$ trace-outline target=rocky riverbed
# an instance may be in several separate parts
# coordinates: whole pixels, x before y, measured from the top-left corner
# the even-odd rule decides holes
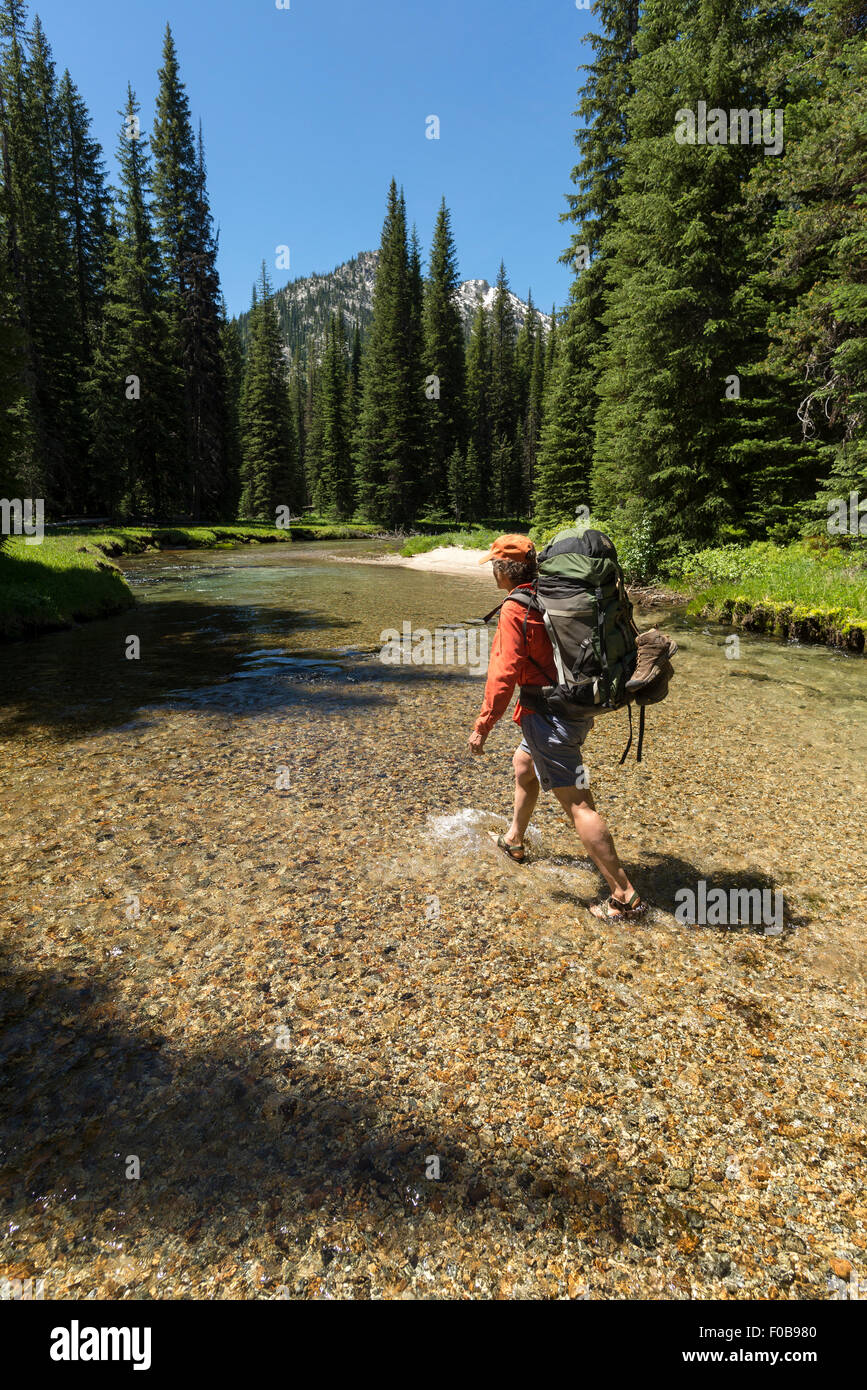
[[[588,913],[600,882],[551,797],[539,802],[530,866],[510,866],[484,833],[507,824],[515,727],[503,720],[479,760],[464,751],[482,684],[463,670],[381,666],[375,636],[397,612],[427,623],[485,609],[484,582],[399,573],[374,598],[370,567],[336,566],[315,584],[295,554],[296,589],[269,607],[251,577],[196,562],[174,592],[162,569],[143,569],[142,666],[121,658],[129,618],[54,638],[28,669],[4,676],[2,880],[4,991],[0,1277],[43,1279],[45,1298],[351,1298],[828,1299],[867,1274],[865,1035],[865,701],[850,658],[746,642],[737,664],[712,633],[684,629],[670,700],[650,713],[646,761],[617,766],[625,737],[622,719],[598,720],[587,747],[592,789],[640,888],[656,909],[639,927],[604,926]],[[684,925],[673,916],[679,890],[700,882],[784,891],[783,927]]]

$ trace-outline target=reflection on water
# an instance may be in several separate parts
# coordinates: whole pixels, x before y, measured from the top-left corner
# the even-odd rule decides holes
[[[488,590],[475,579],[431,583],[428,576],[397,569],[323,562],[323,553],[352,553],[352,546],[264,546],[261,551],[167,552],[127,560],[124,569],[139,603],[133,612],[5,649],[0,684],[0,728],[51,727],[59,737],[64,729],[121,724],[146,705],[195,697],[199,705],[231,703],[222,683],[259,673],[262,702],[273,708],[276,692],[268,677],[282,675],[288,701],[299,682],[341,677],[345,685],[357,684],[359,663],[388,683],[388,673],[376,662],[382,630],[410,617],[417,626],[477,619]],[[126,660],[126,638],[134,633],[140,640],[141,659]],[[246,695],[241,703],[246,710],[255,704],[255,696]]]

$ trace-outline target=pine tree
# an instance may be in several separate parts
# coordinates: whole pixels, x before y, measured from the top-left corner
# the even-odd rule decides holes
[[[593,7],[601,29],[589,37],[595,61],[582,67],[586,77],[575,114],[582,120],[574,138],[582,155],[571,176],[579,192],[566,195],[570,208],[561,217],[575,226],[570,245],[560,259],[575,270],[568,308],[558,335],[555,327],[548,344],[547,391],[535,483],[534,512],[537,522],[547,525],[572,516],[577,505],[588,505],[590,477],[595,443],[599,357],[607,334],[602,320],[606,271],[605,238],[615,223],[627,135],[625,110],[632,92],[631,70],[639,12],[638,0],[597,0]]]
[[[3,227],[0,221],[0,496],[8,498],[25,496],[28,492],[22,481],[26,473],[32,443],[24,384],[25,357],[23,336],[18,319],[13,288],[3,247]],[[0,532],[0,549],[6,539]]]
[[[86,372],[92,360],[94,342],[103,308],[110,247],[111,201],[107,184],[102,150],[91,134],[91,119],[86,106],[67,69],[61,80],[58,96],[60,121],[58,161],[62,188],[62,204],[70,233],[79,361]]]
[[[318,460],[319,456],[315,408],[318,374],[318,369],[313,344],[309,342],[304,354],[304,394],[302,414],[302,426],[299,432],[299,440],[304,440],[304,450],[303,457],[306,494],[312,500],[313,482],[319,466]]]
[[[319,376],[315,411],[317,448],[317,468],[313,491],[313,502],[317,512],[343,520],[350,518],[354,509],[354,480],[352,464],[348,406],[349,382],[345,325],[342,313],[334,315],[328,327],[325,351]]]
[[[462,477],[455,481],[453,501],[466,510],[466,518],[471,521],[480,519],[483,514],[483,473],[482,464],[475,442],[470,438],[463,462]]]
[[[412,518],[431,505],[430,470],[429,414],[424,359],[424,282],[420,244],[416,228],[414,224],[408,244],[407,276],[408,282],[409,323],[405,346],[406,360],[406,387],[407,391],[404,453],[406,458],[408,515]],[[401,190],[401,205],[405,219],[404,195]]]
[[[0,34],[4,40],[0,68],[0,131],[3,147],[3,210],[4,248],[23,340],[27,429],[31,444],[21,461],[23,485],[29,496],[45,498],[49,511],[72,506],[84,462],[85,442],[79,393],[75,303],[72,288],[72,254],[63,208],[57,161],[60,125],[56,80],[51,52],[38,19],[30,36],[26,32],[26,10],[20,0],[1,0]]]
[[[7,90],[10,65],[5,51],[0,68],[0,495],[10,498],[14,496],[22,497],[28,493],[26,479],[33,475],[35,442],[32,437],[31,399],[27,387],[32,387],[32,372],[23,320],[23,306],[20,300],[20,252],[12,188],[12,170],[9,147],[10,131]],[[0,28],[0,35],[8,35],[16,15],[0,11],[5,28]],[[0,549],[7,539],[0,533]],[[15,38],[15,30],[12,26],[10,35]]]
[[[456,455],[460,456],[466,444],[465,385],[465,356],[463,322],[457,300],[458,278],[457,262],[449,212],[443,198],[436,222],[424,295],[424,371],[426,377],[436,376],[439,393],[438,398],[430,400],[427,413],[430,466],[427,495],[435,507],[443,506],[448,491],[454,507],[454,491],[448,479]]]
[[[187,507],[196,521],[204,511],[212,510],[225,490],[229,467],[225,452],[226,387],[220,350],[220,295],[216,245],[207,193],[205,165],[201,134],[194,139],[188,95],[180,76],[177,52],[170,26],[166,28],[153,137],[154,169],[154,214],[170,300],[173,360],[181,370],[182,392],[175,401],[166,402],[166,410],[178,419],[185,445],[181,461]]]
[[[768,161],[753,172],[753,187],[759,196],[775,195],[778,210],[770,236],[771,270],[757,280],[773,294],[767,369],[781,374],[789,385],[789,417],[811,446],[806,467],[768,477],[768,468],[756,473],[755,486],[760,497],[770,497],[778,525],[799,512],[791,503],[814,493],[817,475],[822,479],[816,502],[802,509],[825,531],[828,499],[847,499],[852,491],[867,499],[867,148],[864,112],[867,102],[867,18],[860,0],[816,0],[778,63],[778,81],[797,83],[785,110],[785,159]]]
[[[558,351],[558,317],[556,305],[552,305],[551,316],[551,326],[545,351],[545,379],[546,383],[550,381]]]
[[[533,336],[533,348],[526,394],[526,399],[521,426],[521,482],[522,510],[529,512],[532,508],[538,459],[539,442],[544,408],[545,382],[545,351],[541,321],[534,311],[536,321]]]
[[[306,387],[306,375],[297,353],[293,359],[289,377],[289,403],[297,444],[297,469],[303,488],[305,503],[311,499],[306,482],[307,468],[307,438],[305,405]]]
[[[588,322],[581,317],[586,312],[586,301],[572,297],[548,373],[542,422],[540,428],[533,496],[534,517],[538,525],[548,526],[573,516],[577,507],[590,504],[590,481],[596,401],[585,352],[599,342],[593,325],[589,334],[583,331]]]
[[[240,406],[244,372],[244,357],[239,326],[237,319],[228,319],[224,301],[222,301],[220,337],[224,378],[226,383],[226,434],[225,449],[226,465],[224,494],[219,504],[217,514],[221,519],[232,520],[238,515],[238,505],[240,500],[241,448],[240,421]]]
[[[298,515],[303,504],[303,489],[300,477],[294,422],[290,411],[285,363],[271,284],[263,261],[250,316],[250,339],[241,402],[242,469],[241,516],[276,523],[278,507],[285,506]]]
[[[221,299],[217,260],[217,242],[214,236],[206,186],[204,150],[200,129],[198,138],[195,193],[188,221],[187,253],[182,267],[183,283],[180,299],[180,319],[187,455],[192,516],[198,521],[204,511],[212,516],[234,489],[226,446],[229,417],[226,379],[221,346]]]
[[[491,490],[491,453],[492,441],[491,418],[491,370],[489,313],[480,301],[475,312],[466,359],[466,392],[468,427],[468,470],[471,456],[476,475],[475,495],[477,499],[478,516],[488,515],[492,509]]]
[[[447,477],[449,509],[456,522],[461,523],[472,519],[477,515],[478,501],[477,491],[478,473],[478,461],[474,446],[469,444],[466,455],[459,447],[455,448],[447,463]]]
[[[761,151],[754,146],[679,143],[673,136],[677,110],[695,108],[700,99],[723,110],[762,107],[762,93],[748,62],[750,34],[743,15],[722,0],[705,0],[687,20],[671,0],[647,0],[630,75],[635,91],[627,105],[628,132],[617,217],[602,243],[607,267],[605,323],[608,335],[602,362],[593,477],[593,505],[604,515],[618,515],[621,523],[645,522],[649,544],[662,559],[681,542],[706,544],[744,523],[734,462],[745,422],[737,400],[726,395],[733,375],[740,375],[751,354],[751,328],[738,309],[737,293],[749,271],[750,247],[740,219],[744,182]]]
[[[540,322],[533,303],[532,290],[528,292],[527,310],[517,337],[515,347],[515,378],[517,397],[517,412],[519,417],[525,417],[529,402],[530,381],[532,373],[536,339],[541,330]]]
[[[348,411],[350,422],[350,434],[354,437],[357,427],[361,403],[361,376],[362,342],[359,322],[356,320],[354,327],[350,360]]]
[[[170,26],[167,24],[163,43],[163,64],[158,73],[159,85],[151,144],[154,164],[153,187],[153,213],[163,261],[166,280],[170,292],[180,298],[185,290],[187,261],[195,243],[191,224],[199,194],[199,172],[188,96],[180,76],[178,56]]]
[[[416,514],[424,472],[423,428],[424,378],[415,325],[416,275],[411,272],[404,201],[392,179],[383,229],[373,301],[373,320],[362,364],[362,402],[354,444],[357,472],[357,494],[362,513],[372,521],[392,527],[408,523]]]
[[[496,291],[491,310],[490,334],[490,409],[491,443],[491,499],[495,514],[505,517],[514,515],[522,508],[518,428],[519,406],[515,351],[516,345],[516,327],[505,268],[501,261],[496,284]]]
[[[178,390],[177,373],[169,354],[170,326],[165,308],[166,291],[149,209],[151,175],[147,140],[139,126],[139,104],[129,87],[117,155],[121,183],[118,192],[117,229],[110,256],[103,314],[87,390],[93,453],[90,503],[95,510],[123,518],[133,516],[165,520],[180,502],[173,481],[175,455],[180,443],[163,406]]]

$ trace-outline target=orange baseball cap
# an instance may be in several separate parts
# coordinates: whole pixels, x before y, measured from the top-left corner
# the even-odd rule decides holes
[[[535,553],[535,546],[528,536],[519,534],[506,534],[497,538],[493,543],[489,552],[479,559],[478,563],[482,564],[495,559],[510,561],[527,562]]]

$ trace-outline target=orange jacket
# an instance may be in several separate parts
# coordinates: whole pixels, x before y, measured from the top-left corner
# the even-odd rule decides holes
[[[516,685],[535,685],[556,684],[558,679],[551,644],[541,615],[520,603],[505,601],[500,611],[497,629],[491,648],[482,710],[473,730],[486,736],[507,709]],[[525,711],[517,700],[512,721],[520,724]],[[529,660],[528,652],[545,671],[546,676]],[[525,615],[527,619],[526,639],[523,634]],[[526,584],[517,587],[528,590],[532,585]]]

